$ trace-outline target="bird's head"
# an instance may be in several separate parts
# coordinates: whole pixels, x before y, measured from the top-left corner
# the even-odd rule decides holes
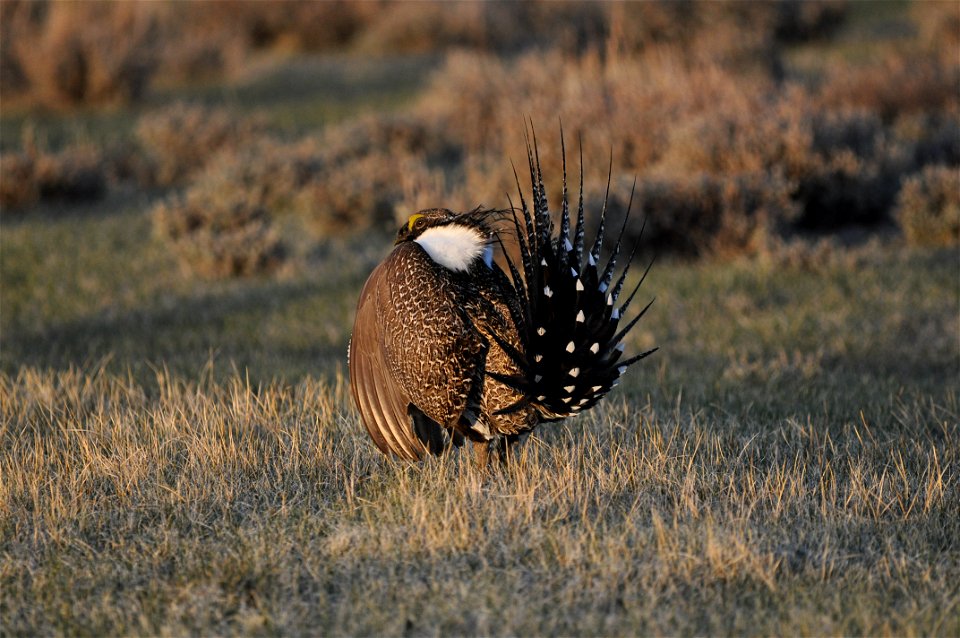
[[[497,219],[499,212],[479,208],[459,214],[444,208],[436,208],[422,210],[410,216],[397,232],[395,245],[410,241],[414,241],[421,245],[435,261],[454,270],[466,270],[475,258],[482,257],[489,267],[492,256],[492,242],[495,235],[491,222]]]
[[[399,228],[396,239],[395,244],[399,244],[405,241],[411,241],[416,239],[425,231],[430,228],[447,225],[455,223],[459,215],[447,209],[439,208],[422,210],[410,216],[406,222]]]
[[[446,226],[462,227],[479,234],[485,241],[489,241],[495,234],[493,224],[503,216],[505,211],[478,208],[465,212],[459,213],[443,208],[433,208],[422,210],[410,216],[398,230],[395,245],[407,241],[415,240],[429,229]]]

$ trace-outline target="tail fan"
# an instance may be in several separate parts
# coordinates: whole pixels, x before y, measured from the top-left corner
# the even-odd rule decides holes
[[[555,420],[574,415],[595,405],[618,381],[629,366],[655,352],[657,348],[623,359],[624,339],[650,306],[653,300],[621,329],[619,324],[653,263],[648,265],[639,282],[622,305],[618,303],[629,268],[636,251],[636,243],[629,254],[615,283],[614,278],[630,207],[607,263],[600,267],[612,167],[612,156],[597,235],[592,246],[585,256],[582,147],[580,152],[579,191],[576,220],[571,241],[571,222],[567,186],[566,151],[561,127],[563,182],[560,228],[555,236],[542,177],[535,133],[526,142],[532,192],[530,207],[524,195],[515,169],[514,173],[520,200],[513,216],[520,258],[519,267],[507,256],[511,282],[521,306],[522,321],[519,325],[523,350],[513,354],[522,372],[515,376],[492,375],[522,393],[523,399],[502,411],[508,412],[526,405],[533,405],[545,420]]]

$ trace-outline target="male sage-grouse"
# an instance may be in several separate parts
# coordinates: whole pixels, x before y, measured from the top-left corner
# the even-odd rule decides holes
[[[535,142],[528,152],[532,190],[532,210],[520,191],[520,208],[501,211],[476,209],[462,214],[439,208],[416,212],[399,230],[393,251],[373,270],[360,295],[349,352],[351,390],[368,433],[382,452],[413,460],[473,441],[480,463],[485,463],[492,448],[502,453],[540,423],[571,417],[595,405],[614,385],[629,366],[657,349],[623,359],[623,339],[651,304],[619,330],[620,320],[644,278],[622,304],[618,302],[633,253],[614,282],[620,239],[604,267],[599,266],[606,209],[605,197],[596,239],[585,254],[582,164],[576,226],[571,237],[564,151],[563,192],[560,231],[555,237]],[[497,233],[514,232],[519,260],[503,255],[509,276],[493,259],[495,245],[503,246]]]

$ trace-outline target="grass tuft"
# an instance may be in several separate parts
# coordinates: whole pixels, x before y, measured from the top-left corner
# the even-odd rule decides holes
[[[613,402],[587,416],[542,431],[512,464],[498,472],[482,474],[461,454],[412,465],[387,461],[369,444],[348,404],[344,378],[252,385],[239,377],[221,383],[205,372],[192,382],[159,370],[150,386],[98,369],[47,372],[25,367],[15,376],[1,375],[0,503],[9,514],[0,523],[5,558],[0,576],[6,630],[16,633],[71,631],[152,633],[273,631],[332,626],[351,634],[438,631],[458,633],[770,633],[786,629],[827,633],[955,633],[957,558],[958,405],[905,401],[898,416],[876,423],[863,419],[824,429],[820,416],[765,422],[749,419],[725,425],[705,417],[682,400],[667,409]]]

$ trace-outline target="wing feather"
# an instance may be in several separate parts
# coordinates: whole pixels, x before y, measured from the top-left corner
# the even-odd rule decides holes
[[[361,293],[349,353],[351,390],[365,427],[378,448],[386,454],[392,453],[404,459],[415,460],[422,457],[427,448],[415,437],[407,410],[410,398],[399,383],[392,378],[383,345],[384,334],[376,292],[384,275],[384,264],[380,264],[371,275]]]
[[[367,431],[380,450],[408,459],[420,459],[429,449],[438,450],[437,441],[421,440],[412,421],[410,405],[443,428],[461,429],[468,426],[461,422],[468,405],[478,399],[471,391],[483,364],[488,345],[466,314],[467,300],[457,296],[457,289],[421,247],[413,242],[405,242],[397,247],[371,274],[361,293],[350,348],[350,377],[352,393]]]

